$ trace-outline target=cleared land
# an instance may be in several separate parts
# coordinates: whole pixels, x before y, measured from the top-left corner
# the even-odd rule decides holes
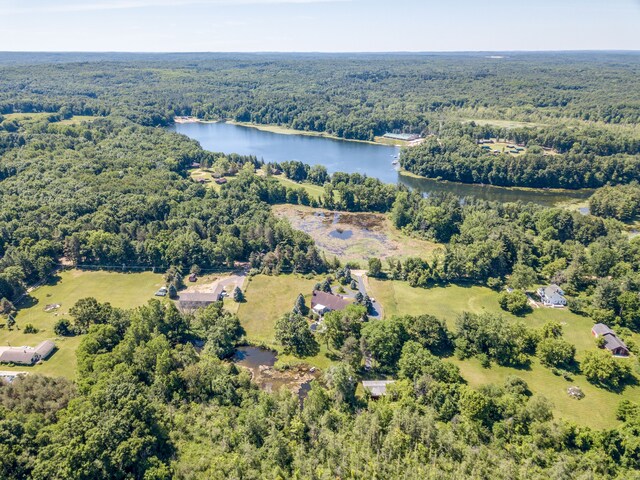
[[[138,273],[90,272],[92,271],[71,270],[60,273],[57,278],[35,290],[19,305],[16,319],[19,330],[15,328],[10,332],[5,326],[0,332],[0,345],[33,346],[46,339],[54,339],[58,349],[51,357],[40,365],[11,367],[3,364],[1,370],[14,370],[75,378],[76,362],[75,351],[81,340],[82,336],[62,338],[56,337],[53,327],[57,320],[64,317],[69,318],[68,311],[80,298],[94,297],[101,302],[109,302],[114,306],[122,308],[133,308],[144,304],[153,297],[155,291],[164,284],[162,275],[148,272]],[[33,324],[39,331],[35,334],[24,334],[23,329],[27,323]],[[51,304],[60,304],[59,308],[45,313],[45,307]]]
[[[246,301],[239,306],[238,313],[242,325],[246,332],[247,339],[250,343],[266,346],[280,352],[279,357],[279,363],[304,363],[321,368],[327,368],[331,363],[326,346],[321,344],[321,350],[316,356],[300,359],[291,355],[281,354],[282,348],[275,340],[275,322],[284,314],[291,311],[299,292],[304,295],[308,308],[314,284],[323,278],[318,277],[309,279],[299,275],[284,275],[274,276],[258,275],[248,279],[245,293]]]
[[[282,175],[275,175],[271,177],[275,179],[284,186],[290,188],[303,188],[309,195],[312,198],[319,200],[324,193],[324,188],[320,186],[308,183],[299,183],[294,181],[287,178]]]
[[[548,368],[540,365],[537,359],[533,359],[530,369],[517,369],[493,365],[488,369],[483,368],[477,359],[460,360],[453,358],[448,360],[459,366],[464,377],[473,387],[490,383],[501,383],[507,375],[516,375],[524,379],[534,393],[543,395],[553,402],[557,416],[581,424],[599,428],[604,428],[616,423],[615,410],[620,400],[640,398],[640,386],[629,386],[620,394],[598,388],[589,383],[583,375],[575,375],[571,382],[553,374]],[[468,287],[454,286],[428,289],[412,288],[406,282],[370,280],[371,293],[383,305],[386,316],[410,314],[414,315],[428,313],[445,320],[450,328],[454,329],[456,316],[465,311],[477,313],[486,312],[502,314],[506,321],[515,321],[519,318],[500,310],[497,299],[498,293],[488,288],[475,286]],[[593,322],[589,318],[578,316],[565,309],[538,308],[521,319],[528,327],[536,328],[551,320],[562,323],[565,339],[576,346],[578,362],[582,359],[587,351],[597,349],[590,332]],[[572,400],[566,393],[567,387],[577,384],[586,394],[583,400]],[[634,358],[618,360],[620,361],[635,362]],[[633,340],[638,341],[638,334]]]
[[[319,248],[329,256],[336,256],[343,261],[354,261],[363,265],[370,257],[377,257],[383,259],[416,256],[426,257],[437,248],[437,244],[405,235],[392,226],[387,216],[380,214],[364,213],[333,212],[323,209],[314,209],[309,207],[289,205],[276,205],[272,208],[276,215],[282,218],[287,218],[293,227],[311,235]]]
[[[215,182],[215,178],[210,170],[197,168],[189,170],[190,177],[196,181],[205,180],[205,186],[213,189],[216,191],[220,191],[221,185]],[[234,177],[230,176],[223,177],[228,180]]]
[[[68,119],[62,120],[57,123],[64,125],[72,125],[79,124],[83,122],[89,122],[97,119],[102,117],[94,116],[78,115],[72,117]]]

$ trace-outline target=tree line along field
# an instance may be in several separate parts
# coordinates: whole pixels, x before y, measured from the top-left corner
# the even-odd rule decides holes
[[[156,290],[165,283],[162,275],[149,272],[137,273],[122,273],[99,271],[65,270],[52,278],[45,284],[32,291],[25,300],[17,305],[16,326],[10,332],[6,326],[0,332],[0,344],[35,346],[45,339],[54,339],[58,350],[47,360],[40,364],[32,367],[18,366],[2,366],[2,370],[26,371],[30,373],[62,376],[72,379],[76,376],[76,350],[83,336],[59,337],[53,331],[54,324],[61,318],[69,318],[68,310],[81,298],[93,297],[102,302],[109,302],[115,307],[129,309],[145,304],[153,295]],[[25,324],[32,324],[39,332],[32,334],[24,333]],[[45,307],[56,304],[61,306],[47,312]]]
[[[20,330],[2,331],[2,343],[8,342],[12,345],[33,345],[54,336],[58,349],[48,360],[33,367],[15,366],[2,369],[74,378],[76,367],[75,351],[83,336],[55,338],[52,329],[56,320],[68,315],[67,310],[80,298],[92,297],[120,308],[133,308],[144,304],[164,282],[162,275],[149,273],[124,273],[69,270],[61,273],[58,279],[35,290],[31,295],[30,305],[22,305],[16,317],[19,328],[30,322],[39,330],[37,334],[25,334]],[[431,314],[446,321],[450,329],[455,330],[455,318],[464,311],[476,313],[487,311],[503,315],[506,321],[521,321],[531,328],[540,328],[546,321],[553,320],[562,323],[565,338],[577,348],[577,360],[581,359],[586,351],[596,349],[591,332],[592,321],[563,309],[537,308],[524,317],[515,317],[501,310],[498,304],[498,294],[491,289],[474,286],[452,286],[427,289],[413,288],[403,282],[369,278],[371,293],[383,306],[386,316]],[[464,378],[474,387],[503,381],[508,375],[516,375],[524,379],[536,395],[543,395],[551,400],[559,417],[596,428],[602,428],[615,421],[615,407],[622,398],[632,400],[640,394],[639,386],[629,386],[620,395],[593,386],[581,375],[575,375],[572,381],[566,381],[535,361],[528,370],[493,365],[489,368],[482,367],[477,359],[459,360],[452,356],[448,360],[459,366]],[[277,319],[291,310],[299,293],[304,295],[308,306],[313,286],[324,277],[304,278],[298,275],[260,276],[250,278],[246,285],[245,302],[235,305],[247,339],[251,343],[282,351],[280,345],[276,342],[274,327]],[[317,356],[299,359],[291,355],[280,354],[279,358],[282,365],[303,362],[326,370],[335,360],[335,355],[322,344]],[[586,397],[579,401],[570,398],[565,391],[571,385],[580,385]],[[50,303],[60,303],[61,308],[46,313],[43,308]]]
[[[500,309],[498,301],[498,293],[486,287],[472,286],[451,286],[426,290],[411,287],[404,282],[370,279],[372,295],[384,305],[386,316],[431,314],[446,321],[450,329],[455,330],[456,317],[465,311],[475,313],[490,312],[502,315],[506,322],[520,321],[530,328],[539,328],[547,321],[559,322],[563,327],[563,337],[576,347],[576,360],[582,360],[585,352],[597,349],[591,330],[594,321],[574,314],[567,309],[535,308],[528,314],[522,317],[516,317]],[[502,382],[507,375],[516,375],[524,379],[535,393],[547,397],[553,402],[555,411],[560,417],[597,428],[603,428],[615,421],[615,408],[621,399],[634,400],[640,393],[638,384],[627,387],[620,395],[591,385],[583,375],[573,375],[573,381],[564,380],[561,376],[555,375],[536,360],[529,369],[510,368],[493,364],[490,368],[483,368],[476,358],[461,360],[451,356],[450,360],[459,366],[464,377],[471,385],[476,386]],[[585,393],[585,397],[578,401],[567,396],[567,388],[578,384]],[[620,362],[632,362],[632,359],[619,359]],[[640,337],[636,334],[633,338],[637,341]]]

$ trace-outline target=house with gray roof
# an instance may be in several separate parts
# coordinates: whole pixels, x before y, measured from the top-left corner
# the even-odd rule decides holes
[[[24,346],[18,347],[5,346],[0,348],[0,363],[8,363],[24,365],[32,365],[47,358],[55,349],[55,343],[49,340],[45,340],[35,347]]]
[[[378,380],[374,381],[362,381],[363,389],[370,394],[372,398],[376,399],[386,395],[387,386],[395,382],[394,380]]]
[[[610,329],[607,325],[600,323],[594,325],[591,331],[596,338],[604,338],[604,347],[614,355],[623,356],[629,356],[629,349],[617,336],[614,331]]]
[[[178,306],[181,311],[186,312],[192,312],[198,309],[207,307],[209,305],[222,300],[223,298],[222,292],[224,287],[218,286],[214,292],[186,292],[180,293],[178,300]]]
[[[351,302],[339,296],[317,290],[314,290],[312,295],[311,304],[311,309],[319,315],[323,315],[331,311],[339,311],[345,309]]]
[[[540,298],[543,305],[556,308],[563,307],[567,305],[567,301],[564,295],[564,291],[557,285],[553,284],[546,287],[542,287],[538,289],[537,293]]]

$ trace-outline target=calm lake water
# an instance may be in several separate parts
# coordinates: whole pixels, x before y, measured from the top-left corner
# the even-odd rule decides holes
[[[290,160],[298,160],[310,165],[322,164],[331,173],[339,171],[350,173],[360,173],[377,178],[386,183],[402,183],[418,191],[428,194],[439,192],[451,192],[461,197],[472,196],[483,199],[502,202],[522,201],[550,205],[575,200],[587,199],[592,192],[587,190],[577,191],[520,190],[488,186],[444,182],[428,179],[410,177],[400,174],[392,163],[401,150],[397,147],[380,145],[301,135],[291,135],[269,132],[249,127],[220,122],[221,123],[193,123],[177,124],[168,128],[197,140],[205,150],[254,156],[267,162],[278,162]]]

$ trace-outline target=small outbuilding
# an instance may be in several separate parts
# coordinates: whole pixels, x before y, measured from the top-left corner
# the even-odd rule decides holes
[[[617,336],[614,331],[610,329],[607,325],[600,323],[593,325],[591,332],[593,336],[597,338],[603,337],[604,341],[604,347],[614,355],[621,356],[629,356],[629,349]]]
[[[386,395],[387,386],[395,382],[394,380],[378,380],[374,381],[362,381],[363,389],[370,394],[373,399],[377,399],[381,397]]]

